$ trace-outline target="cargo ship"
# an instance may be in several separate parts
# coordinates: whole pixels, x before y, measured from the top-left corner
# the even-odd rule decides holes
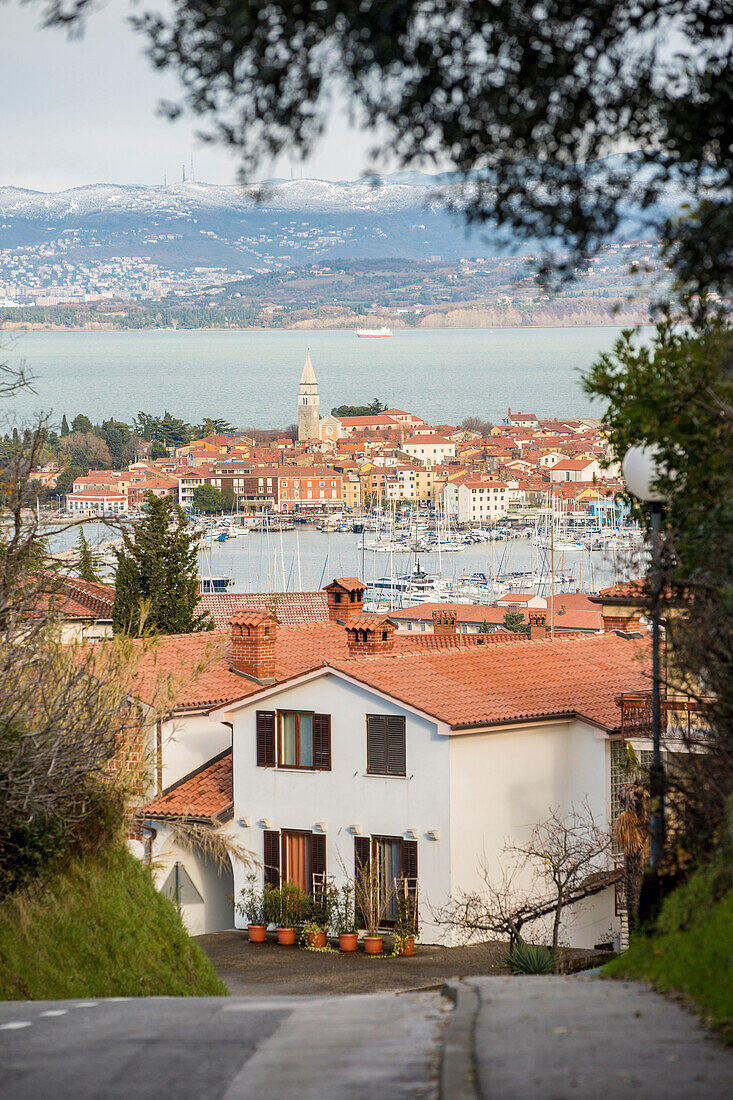
[[[377,329],[357,329],[356,332],[357,337],[362,338],[385,338],[393,336],[392,330],[386,327],[382,327]]]

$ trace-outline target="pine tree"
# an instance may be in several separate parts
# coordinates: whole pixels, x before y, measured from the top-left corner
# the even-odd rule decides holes
[[[68,435],[70,431],[66,415],[64,414],[62,418],[60,434],[62,438]]]
[[[522,612],[514,611],[507,611],[504,616],[503,625],[507,630],[518,633],[527,632],[528,625]]]
[[[76,547],[78,558],[76,569],[78,575],[81,579],[92,582],[99,582],[100,578],[95,569],[93,555],[84,534],[83,528],[80,527]]]
[[[179,634],[213,629],[209,614],[197,612],[199,582],[197,556],[198,537],[187,530],[185,514],[169,497],[158,498],[147,492],[144,514],[123,537],[123,547],[115,552],[117,559],[116,593],[113,611],[113,627],[115,632],[136,635],[145,633]]]

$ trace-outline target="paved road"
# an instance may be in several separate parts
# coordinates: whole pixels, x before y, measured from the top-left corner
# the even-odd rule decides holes
[[[333,997],[108,999],[96,1001],[0,1002],[0,1095],[3,1100],[254,1100],[343,1100],[403,1100],[430,1100],[437,1095],[440,1039],[449,1010],[438,993]]]
[[[478,1010],[474,1026],[474,1055],[481,1100],[702,1100],[721,1100],[733,1096],[733,1052],[718,1045],[689,1012],[641,984],[580,977],[502,978],[469,978],[464,984],[478,992]]]

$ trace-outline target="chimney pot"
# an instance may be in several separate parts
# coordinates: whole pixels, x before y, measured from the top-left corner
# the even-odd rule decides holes
[[[530,640],[544,640],[547,635],[546,627],[547,621],[547,611],[538,609],[529,611],[530,632]]]

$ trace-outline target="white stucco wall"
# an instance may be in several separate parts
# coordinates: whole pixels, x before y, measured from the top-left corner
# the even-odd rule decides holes
[[[532,826],[545,820],[555,806],[565,815],[574,804],[578,811],[586,797],[597,824],[605,827],[608,817],[610,755],[606,735],[583,723],[572,721],[491,732],[453,735],[450,740],[450,783],[452,814],[451,855],[453,890],[481,890],[480,860],[484,857],[499,882],[500,855],[506,841],[518,842],[526,839]],[[563,941],[575,947],[592,947],[608,929],[619,930],[615,916],[612,890],[586,902],[565,920]]]
[[[212,721],[207,714],[182,714],[162,723],[162,786],[164,790],[231,746],[231,729],[219,722]]]
[[[232,872],[227,868],[219,868],[207,857],[182,846],[175,841],[167,824],[163,821],[148,820],[146,824],[156,829],[157,833],[152,845],[152,866],[154,883],[161,890],[176,862],[182,865],[202,899],[182,904],[180,910],[183,921],[189,933],[194,936],[229,929],[234,926],[233,903],[231,899],[233,887]]]
[[[360,687],[331,676],[323,676],[234,712],[234,826],[242,817],[251,819],[251,827],[238,829],[241,842],[262,862],[264,849],[262,818],[270,818],[273,828],[312,831],[318,822],[326,823],[326,870],[338,885],[344,881],[342,862],[349,876],[354,874],[354,834],[349,827],[360,824],[362,836],[381,835],[405,838],[407,829],[417,829],[421,935],[422,942],[440,942],[442,932],[431,923],[428,902],[444,894],[449,875],[450,834],[448,796],[449,738],[438,734],[436,724],[413,714],[406,714],[406,778],[366,775],[366,714],[400,714],[405,712]],[[330,773],[256,767],[256,709],[313,711],[331,715],[332,766]],[[247,869],[235,869],[236,894],[243,887]],[[440,830],[440,840],[428,839],[427,830]]]

